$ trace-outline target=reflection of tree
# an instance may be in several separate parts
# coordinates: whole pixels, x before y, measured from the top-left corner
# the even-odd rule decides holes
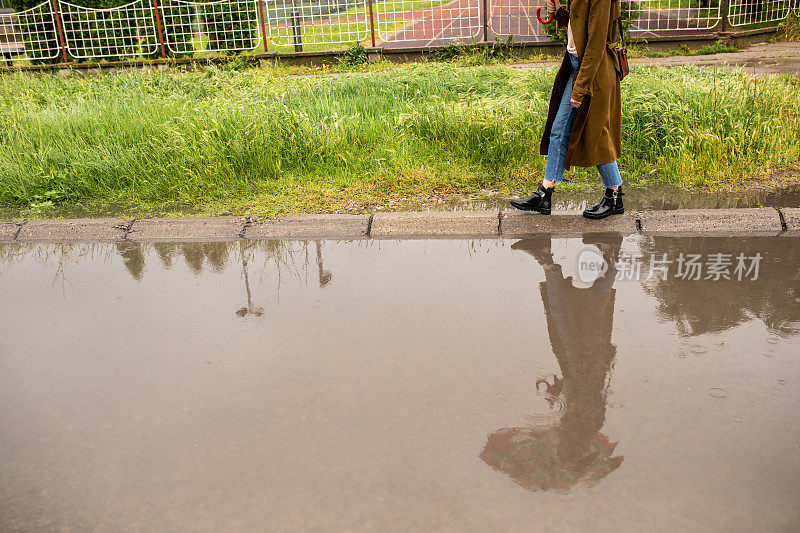
[[[176,257],[183,257],[186,264],[193,273],[200,274],[206,266],[210,266],[212,270],[219,272],[223,271],[227,265],[229,257],[234,242],[161,242],[150,245],[156,252],[165,268],[172,268]]]
[[[546,397],[551,404],[563,402],[563,413],[555,425],[545,428],[531,426],[500,429],[489,436],[480,457],[491,467],[510,476],[518,484],[530,490],[547,490],[568,491],[578,483],[590,484],[603,478],[620,466],[623,457],[612,455],[616,445],[600,432],[605,420],[606,400],[611,367],[616,351],[611,341],[615,293],[613,284],[616,273],[613,266],[588,289],[580,289],[573,286],[571,277],[564,278],[561,265],[554,262],[550,250],[550,236],[518,241],[511,248],[531,254],[545,270],[545,281],[539,285],[545,311],[550,342],[562,373],[562,378],[555,377],[552,384],[540,379],[535,385],[545,384],[547,391]],[[585,236],[584,242],[598,245],[608,265],[614,264],[622,239],[620,235]]]
[[[212,270],[219,272],[224,270],[227,264],[230,249],[232,243],[220,242],[211,242],[207,243],[193,242],[186,242],[184,243],[177,243],[177,250],[183,257],[188,267],[196,274],[200,274],[206,265],[210,266]]]
[[[318,279],[320,287],[324,287],[331,281],[332,277],[332,273],[324,269],[321,249],[321,245],[319,241],[315,241],[316,249],[316,260],[318,268]]]
[[[247,301],[247,305],[237,310],[236,315],[240,317],[244,317],[248,315],[262,316],[264,312],[263,308],[253,304],[248,273],[248,261],[244,254],[244,249],[240,240],[239,243],[239,248],[245,285]]]
[[[39,263],[46,264],[56,263],[56,270],[54,274],[53,285],[60,283],[63,292],[66,287],[66,271],[68,266],[86,261],[92,261],[110,257],[112,251],[106,244],[98,243],[29,243],[16,242],[5,244],[0,244],[0,276],[4,270],[2,266],[29,258]]]
[[[141,243],[128,241],[124,241],[115,243],[115,248],[123,260],[123,263],[130,274],[137,281],[141,281],[145,265],[145,255]]]
[[[709,254],[730,253],[734,259],[740,252],[749,258],[759,252],[762,256],[758,279],[699,281],[676,278],[673,264],[666,279],[649,280],[643,283],[644,289],[658,300],[657,311],[664,318],[675,322],[681,335],[690,336],[724,331],[749,320],[754,316],[762,319],[769,328],[777,333],[793,335],[799,333],[800,312],[800,239],[789,237],[774,238],[754,237],[655,237],[641,244],[646,262],[653,253],[659,260],[665,253],[668,260],[675,261],[680,254],[701,254],[704,261]]]
[[[271,240],[273,241],[246,241],[244,245],[240,241],[218,242],[168,242],[146,243],[126,241],[113,244],[114,248],[121,257],[126,268],[135,280],[141,280],[145,270],[145,263],[151,249],[155,251],[163,267],[168,269],[174,267],[176,259],[182,258],[190,271],[198,275],[208,269],[218,272],[224,271],[234,253],[233,246],[239,246],[239,256],[243,269],[242,273],[249,304],[236,312],[242,316],[249,314],[262,315],[263,309],[253,304],[250,286],[250,270],[253,256],[258,255],[264,256],[266,270],[274,272],[279,286],[284,275],[288,273],[291,277],[301,280],[308,280],[310,272],[309,242]],[[316,256],[316,276],[320,287],[326,287],[331,281],[333,276],[331,272],[324,268],[323,249],[323,241],[314,241]],[[9,262],[12,257],[9,252]]]

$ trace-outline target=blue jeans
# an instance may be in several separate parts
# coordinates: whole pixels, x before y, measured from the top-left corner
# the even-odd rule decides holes
[[[556,115],[551,129],[549,145],[544,178],[548,180],[559,182],[563,181],[563,177],[570,134],[578,109],[571,107],[571,97],[574,80],[580,65],[578,57],[568,54],[573,68],[569,77]],[[596,166],[606,187],[613,187],[621,184],[622,180],[616,161]]]

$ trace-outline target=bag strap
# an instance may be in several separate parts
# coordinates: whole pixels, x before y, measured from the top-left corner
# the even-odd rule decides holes
[[[621,21],[622,17],[620,16],[616,21],[618,26],[619,34],[619,39],[622,46],[622,48],[626,48],[626,46],[624,40],[624,33],[622,23]]]

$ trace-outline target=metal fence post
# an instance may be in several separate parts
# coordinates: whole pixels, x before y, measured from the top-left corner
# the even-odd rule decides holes
[[[161,25],[161,20],[160,16],[158,0],[153,0],[153,3],[155,15],[155,20],[157,28],[157,33],[160,46],[161,54],[162,58],[166,58],[165,46],[163,36]]]
[[[261,20],[261,25],[263,45],[264,49],[263,52],[267,54],[267,44],[266,25],[265,14],[263,4],[263,0],[259,0],[258,2]]]
[[[369,16],[370,27],[371,35],[371,41],[373,49],[376,46],[375,31],[374,23],[373,0],[368,0]]]
[[[292,22],[294,42],[295,52],[302,52],[302,31],[300,27],[298,19],[299,13],[297,9],[293,7],[292,12]]]
[[[721,28],[720,32],[726,32],[728,29],[729,0],[721,0],[721,22],[720,20]]]
[[[483,20],[483,41],[486,42],[488,41],[488,23],[489,25],[488,16],[488,0],[482,0]]]
[[[58,0],[52,0],[53,9],[57,25],[57,30],[59,38],[64,63],[68,61],[64,34],[61,19],[60,13],[58,7]]]

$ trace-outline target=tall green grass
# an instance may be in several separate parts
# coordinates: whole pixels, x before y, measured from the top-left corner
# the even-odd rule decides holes
[[[405,65],[385,72],[317,78],[275,77],[267,70],[230,70],[211,68],[201,72],[148,74],[139,72],[87,78],[66,78],[19,74],[0,76],[0,206],[93,203],[210,205],[238,210],[255,207],[266,215],[292,211],[353,209],[387,197],[408,198],[437,191],[472,192],[485,188],[512,192],[538,181],[545,163],[538,151],[554,70],[516,70],[502,67],[460,68],[446,64]],[[637,69],[623,83],[623,168],[627,179],[663,180],[682,185],[706,185],[761,176],[798,160],[800,152],[800,86],[796,77],[753,79],[741,71],[688,68]]]

